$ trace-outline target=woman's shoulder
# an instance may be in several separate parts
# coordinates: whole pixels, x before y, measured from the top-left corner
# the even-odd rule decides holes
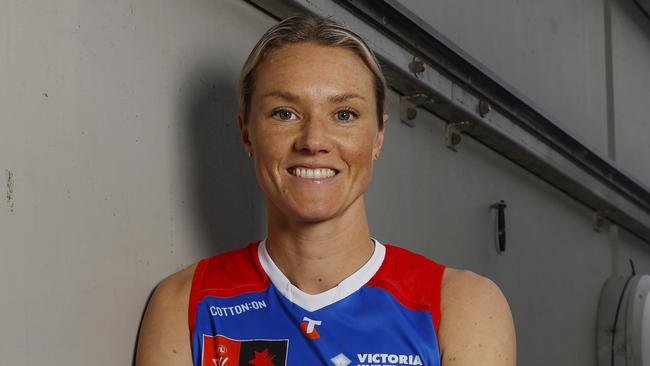
[[[180,295],[189,295],[195,271],[199,262],[197,262],[177,272],[170,275],[161,281],[155,290],[154,295],[158,295],[158,297],[171,297],[176,299]]]
[[[441,353],[446,362],[456,361],[452,364],[469,365],[479,362],[483,365],[515,365],[516,354],[515,333],[514,325],[509,305],[503,293],[497,284],[488,278],[467,270],[446,267],[441,286],[441,320],[439,332]]]
[[[491,280],[470,270],[453,268],[447,266],[444,273],[442,287],[443,285],[443,291],[445,290],[449,291],[448,296],[455,298],[459,296],[467,295],[476,291],[484,291],[491,292],[500,291],[499,287]]]
[[[141,326],[138,342],[136,365],[141,366],[156,365],[165,366],[191,363],[191,351],[189,347],[189,332],[187,319],[189,299],[194,273],[197,265],[196,263],[171,275],[161,281],[154,291],[149,301]]]
[[[488,278],[469,270],[446,267],[443,276],[441,286],[441,309],[444,314],[452,315],[456,316],[461,315],[469,315],[462,309],[477,307],[478,305],[507,306],[507,302],[500,288],[495,282]]]

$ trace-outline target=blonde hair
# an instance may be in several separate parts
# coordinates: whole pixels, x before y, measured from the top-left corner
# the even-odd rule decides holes
[[[268,30],[257,43],[249,55],[241,71],[238,86],[238,96],[239,110],[243,115],[246,124],[250,110],[251,97],[255,82],[254,72],[258,65],[262,63],[266,56],[272,51],[287,45],[302,42],[315,42],[321,45],[336,47],[342,47],[353,50],[363,61],[373,74],[373,83],[377,106],[378,125],[380,130],[383,129],[383,119],[386,89],[386,83],[380,66],[373,53],[361,37],[337,22],[330,19],[319,19],[306,15],[299,15],[286,18]]]

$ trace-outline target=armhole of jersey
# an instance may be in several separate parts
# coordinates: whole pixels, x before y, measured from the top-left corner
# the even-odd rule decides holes
[[[385,246],[387,251],[382,267],[366,285],[382,288],[390,293],[401,304],[412,310],[425,310],[430,314],[436,335],[439,336],[439,327],[441,319],[441,291],[443,276],[446,266],[420,255],[409,251],[403,248],[386,243]],[[401,278],[404,271],[408,273],[406,281],[395,281],[394,278]]]
[[[194,329],[196,323],[197,313],[197,309],[199,300],[198,296],[202,288],[204,274],[210,260],[206,258],[200,261],[196,266],[192,281],[190,296],[189,301],[188,318],[188,322],[190,338],[190,342],[192,341]]]
[[[439,330],[441,315],[441,291],[443,275],[446,268],[444,265],[438,264],[435,272],[433,280],[434,292],[433,297],[431,303],[431,312],[433,319],[434,325],[436,332],[436,336],[439,336]]]

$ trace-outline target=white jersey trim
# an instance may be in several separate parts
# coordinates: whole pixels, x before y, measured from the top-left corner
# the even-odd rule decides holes
[[[260,263],[266,273],[273,284],[280,292],[284,296],[291,302],[310,312],[316,311],[347,297],[358,290],[363,286],[377,273],[383,262],[386,250],[385,246],[375,239],[371,238],[375,245],[374,251],[370,259],[359,269],[341,282],[335,287],[321,293],[315,294],[309,294],[304,292],[292,284],[276,265],[269,255],[265,245],[266,239],[261,241],[258,248],[258,255]]]

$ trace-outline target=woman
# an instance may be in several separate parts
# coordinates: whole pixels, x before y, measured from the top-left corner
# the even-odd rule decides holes
[[[358,36],[335,22],[300,16],[286,19],[269,30],[260,40],[244,65],[240,78],[238,119],[244,148],[255,164],[256,177],[266,197],[268,216],[268,235],[265,240],[249,244],[246,248],[207,259],[165,279],[155,291],[145,315],[138,344],[137,365],[189,365],[457,365],[515,365],[515,337],[511,313],[503,294],[493,282],[469,271],[451,269],[403,249],[380,243],[370,236],[363,197],[371,179],[373,161],[380,156],[388,119],[384,112],[385,82],[374,56]]]

